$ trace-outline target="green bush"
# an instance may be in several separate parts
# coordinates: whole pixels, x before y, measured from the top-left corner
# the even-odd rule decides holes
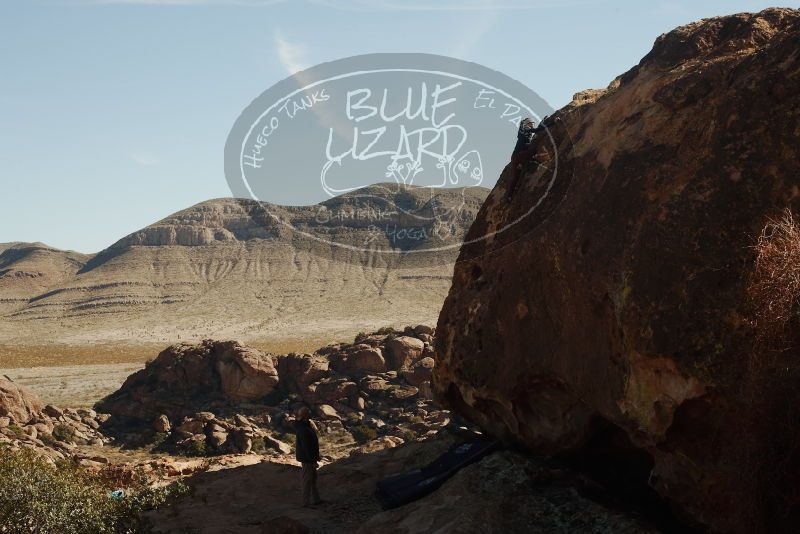
[[[19,425],[15,424],[10,424],[8,427],[9,431],[10,430],[14,433],[17,438],[21,438],[25,435],[23,430]]]
[[[169,434],[164,432],[157,432],[153,434],[152,444],[152,448],[157,449],[162,446],[169,436]]]
[[[365,443],[374,439],[377,437],[377,433],[375,429],[363,424],[353,427],[351,432],[355,440],[359,443]]]
[[[267,447],[264,438],[261,436],[257,436],[252,438],[252,446],[251,451],[258,453],[265,451]]]
[[[64,442],[72,442],[75,438],[75,430],[71,426],[61,423],[55,425],[52,432],[52,435],[56,440]]]
[[[163,505],[176,496],[187,491],[185,484],[179,483],[159,488],[148,488],[141,482],[137,482],[134,487],[126,487],[127,497],[117,500],[109,498],[109,491],[116,489],[100,476],[90,474],[74,464],[63,461],[54,467],[29,449],[14,451],[0,449],[0,531],[6,534],[34,533],[39,534],[87,534],[120,533],[128,534],[150,532],[150,526],[140,513]]]
[[[415,433],[410,430],[404,429],[406,430],[402,430],[399,434],[399,437],[403,439],[406,443],[414,441],[416,441],[417,437]]]
[[[40,434],[36,437],[46,445],[50,447],[51,447],[55,446],[56,442],[56,440],[52,435],[48,434]]]
[[[211,456],[213,452],[205,440],[191,440],[179,447],[179,452],[185,456],[198,457]]]

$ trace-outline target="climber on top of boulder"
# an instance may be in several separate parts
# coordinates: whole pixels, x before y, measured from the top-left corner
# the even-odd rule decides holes
[[[531,150],[530,145],[537,133],[541,128],[541,124],[535,128],[532,118],[525,118],[520,121],[517,136],[517,141],[512,155],[511,162],[512,179],[507,190],[507,196],[511,196],[517,186],[517,183],[522,172],[522,168],[527,161],[531,159]]]

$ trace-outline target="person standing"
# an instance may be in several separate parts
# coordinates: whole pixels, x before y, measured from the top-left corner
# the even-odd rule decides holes
[[[297,410],[295,427],[296,437],[296,459],[302,464],[302,498],[304,507],[308,507],[322,503],[317,486],[317,469],[320,458],[318,437],[315,426],[310,419],[310,411],[306,406]]]

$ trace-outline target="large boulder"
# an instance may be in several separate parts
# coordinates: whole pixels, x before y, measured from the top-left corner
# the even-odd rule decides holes
[[[278,374],[271,358],[265,356],[258,350],[245,347],[238,348],[226,353],[227,357],[219,358],[215,364],[221,381],[221,388],[223,396],[227,399],[236,403],[257,401],[272,392],[278,384]]]
[[[310,385],[301,393],[304,401],[310,404],[333,404],[338,401],[344,399],[354,399],[358,392],[358,387],[355,383],[345,378],[326,378]]]
[[[390,363],[392,369],[399,370],[406,369],[412,365],[421,355],[425,347],[424,342],[414,337],[408,336],[400,336],[387,340],[385,343]]]
[[[800,229],[791,221],[769,226],[769,220],[785,210],[800,211],[800,11],[772,8],[757,14],[741,14],[687,25],[658,38],[650,54],[605,90],[587,91],[546,121],[549,130],[533,142],[540,164],[526,167],[517,182],[506,168],[466,238],[436,330],[435,392],[446,404],[494,434],[542,453],[592,456],[600,451],[630,460],[635,478],[651,486],[684,516],[722,532],[792,532],[800,521],[800,457],[795,446],[800,440],[800,358],[797,284]],[[768,303],[783,302],[789,311],[777,330],[764,330],[771,323],[751,310],[777,314],[774,306],[753,307],[753,286]],[[778,268],[755,262],[763,252]]]
[[[350,347],[346,350],[332,354],[330,357],[330,365],[335,371],[350,375],[359,375],[380,373],[386,371],[386,363],[380,348],[362,344],[358,344]]]
[[[309,385],[326,377],[330,374],[329,367],[329,362],[327,358],[314,355],[291,353],[287,355],[278,357],[278,370],[282,388],[290,392],[299,393],[305,390]]]
[[[32,392],[23,386],[16,383],[6,376],[0,376],[0,417],[8,417],[19,423],[26,423],[36,416],[42,410],[43,405],[39,398]]]
[[[206,340],[198,344],[183,343],[168,347],[143,369],[128,377],[121,388],[98,404],[98,409],[114,416],[134,419],[149,425],[162,414],[173,421],[194,413],[207,404],[214,402],[238,403],[256,401],[270,394],[278,384],[278,376],[272,357],[234,341],[218,341]]]
[[[423,383],[431,381],[432,371],[435,365],[435,360],[431,357],[424,357],[416,362],[407,370],[402,373],[403,376],[407,382],[413,386],[420,387]]]

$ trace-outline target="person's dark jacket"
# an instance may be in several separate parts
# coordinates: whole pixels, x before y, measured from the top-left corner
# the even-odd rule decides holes
[[[295,422],[296,441],[295,445],[296,453],[296,460],[302,463],[312,463],[320,460],[319,446],[317,434],[309,421],[305,420],[300,420]]]
[[[532,123],[528,123],[522,122],[519,127],[517,137],[517,142],[514,149],[514,153],[518,153],[526,148],[532,140],[536,130]]]

